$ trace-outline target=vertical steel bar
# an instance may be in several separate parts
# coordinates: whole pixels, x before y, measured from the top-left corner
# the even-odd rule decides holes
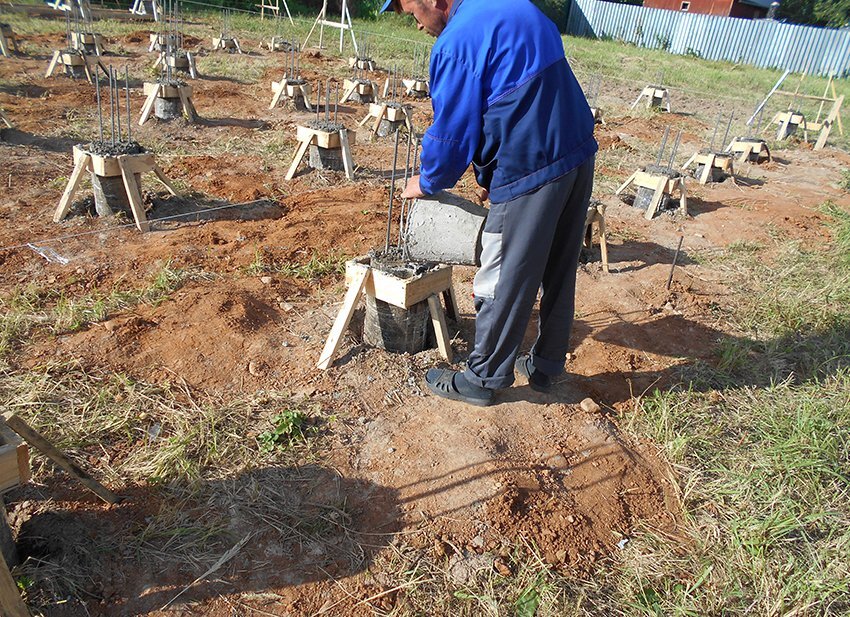
[[[131,132],[130,98],[129,75],[129,69],[127,65],[125,65],[125,84],[127,123],[127,140],[128,144],[132,141]]]
[[[669,124],[665,129],[661,142],[659,150],[657,154],[656,161],[656,165],[659,166],[661,162],[668,138],[670,130]]]
[[[391,174],[391,179],[389,193],[389,198],[387,224],[385,244],[385,254],[389,251],[391,231],[394,194],[397,166],[399,139],[399,131],[396,131],[394,145],[393,158],[393,162]]]
[[[96,67],[95,71],[97,114],[98,118],[99,138],[101,145],[103,144],[103,124],[100,89],[100,85],[99,72]]]

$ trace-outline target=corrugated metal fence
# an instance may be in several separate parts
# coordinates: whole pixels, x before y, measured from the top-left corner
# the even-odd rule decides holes
[[[850,76],[850,31],[781,23],[769,20],[754,20],[698,14],[606,2],[598,0],[573,0],[567,24],[567,34],[619,40],[650,48],[663,48],[675,54],[693,54],[708,60],[723,60],[769,68],[775,68],[820,75],[834,74],[839,77]]]

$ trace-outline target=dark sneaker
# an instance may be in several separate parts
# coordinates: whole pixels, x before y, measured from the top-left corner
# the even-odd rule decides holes
[[[529,354],[521,354],[515,362],[515,369],[521,375],[527,378],[529,387],[534,390],[540,392],[548,392],[551,387],[551,378],[535,368]]]
[[[476,406],[488,406],[493,402],[494,390],[473,385],[468,382],[460,371],[432,368],[427,371],[425,378],[426,383],[430,391],[436,395],[441,397],[464,402]]]

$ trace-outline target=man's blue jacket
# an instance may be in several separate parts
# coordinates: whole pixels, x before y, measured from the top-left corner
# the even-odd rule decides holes
[[[489,190],[491,202],[504,202],[532,191],[571,171],[596,152],[597,145],[593,135],[594,123],[585,97],[566,60],[560,36],[554,24],[528,0],[455,0],[447,24],[431,51],[430,84],[435,123],[426,131],[423,141],[420,187],[426,195],[454,186],[472,161],[478,183]]]

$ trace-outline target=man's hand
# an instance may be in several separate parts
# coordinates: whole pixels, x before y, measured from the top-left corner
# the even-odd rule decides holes
[[[409,180],[405,188],[401,194],[401,197],[405,199],[415,199],[425,196],[420,187],[419,181],[420,175],[413,175]]]
[[[487,201],[489,198],[489,192],[488,190],[484,188],[480,188],[478,195],[479,202],[483,203]]]

